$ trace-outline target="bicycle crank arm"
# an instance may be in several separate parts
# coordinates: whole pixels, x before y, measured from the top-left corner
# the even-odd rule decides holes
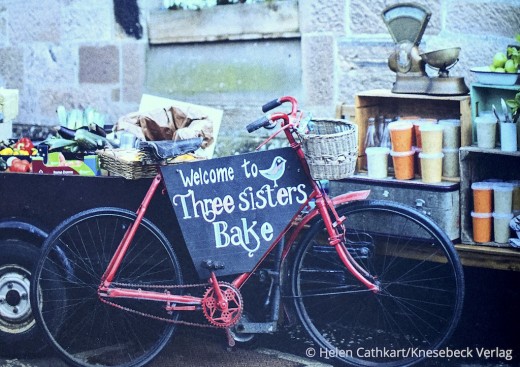
[[[256,322],[240,321],[235,327],[237,333],[242,334],[240,333],[249,334],[270,334],[278,331],[278,322]]]

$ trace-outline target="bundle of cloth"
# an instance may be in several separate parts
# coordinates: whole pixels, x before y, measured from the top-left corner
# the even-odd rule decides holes
[[[193,111],[186,111],[174,106],[166,108],[161,108],[146,112],[134,112],[121,117],[118,121],[116,127],[116,131],[124,130],[133,134],[142,141],[160,141],[171,140],[176,141],[180,140],[201,139],[201,148],[204,149],[214,141],[214,137],[213,122],[206,116]]]

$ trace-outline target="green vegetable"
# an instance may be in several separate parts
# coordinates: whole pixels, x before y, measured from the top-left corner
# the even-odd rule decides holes
[[[61,105],[57,107],[58,120],[61,126],[67,126],[67,113],[65,107],[62,105]]]
[[[520,116],[520,92],[519,92],[515,95],[514,99],[507,100],[506,103],[508,106],[512,108],[513,120],[513,122],[517,122],[517,121]]]
[[[92,150],[105,147],[105,146],[109,145],[107,139],[91,132],[85,129],[78,129],[75,134],[75,140],[78,144],[78,145],[86,150]]]
[[[55,137],[50,137],[43,141],[43,143],[49,146],[49,150],[61,149],[62,148],[76,144],[77,143],[73,140],[66,139]]]

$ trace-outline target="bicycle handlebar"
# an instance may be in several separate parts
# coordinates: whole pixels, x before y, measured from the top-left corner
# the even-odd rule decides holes
[[[262,106],[262,111],[265,113],[272,110],[273,109],[280,106],[283,102],[280,101],[280,99],[275,99],[269,102],[268,102]]]
[[[285,120],[289,121],[289,117],[295,117],[297,112],[298,106],[297,100],[293,97],[289,96],[284,96],[266,103],[262,106],[262,110],[264,113],[272,110],[278,107],[287,102],[291,104],[291,111],[289,114],[275,113],[269,116],[264,116],[251,123],[246,126],[247,131],[250,133],[263,127],[266,128],[273,128],[274,126],[271,121],[275,122],[276,120],[281,118]]]
[[[268,117],[266,116],[264,116],[251,123],[246,126],[247,131],[250,133],[259,129],[263,127],[266,127],[270,125],[270,121]]]

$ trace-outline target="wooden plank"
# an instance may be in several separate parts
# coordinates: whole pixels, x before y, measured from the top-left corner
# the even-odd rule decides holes
[[[458,244],[456,248],[464,266],[478,267],[499,270],[520,271],[520,251],[512,248],[502,248],[474,245],[466,245]]]
[[[473,130],[472,126],[471,109],[471,105],[470,100],[471,99],[468,98],[460,100],[460,111],[461,133],[461,145],[462,147],[471,145],[473,140],[472,138]]]
[[[520,151],[502,151],[501,149],[497,148],[492,149],[486,148],[480,148],[476,146],[467,146],[460,150],[465,152],[464,156],[467,156],[469,152],[470,153],[480,153],[489,154],[502,155],[507,156],[520,157]]]
[[[393,97],[391,98],[410,99],[432,100],[447,101],[460,101],[464,100],[469,99],[469,95],[447,96],[438,96],[422,94],[406,94],[394,93],[389,89],[374,89],[357,93],[358,96],[375,97],[382,97],[386,98]]]
[[[336,118],[341,119],[345,119],[350,121],[354,121],[355,119],[355,105],[352,105],[341,103],[336,106]]]
[[[298,3],[294,0],[271,3],[232,4],[234,5],[218,6],[196,10],[171,10],[151,11],[148,25],[149,43],[154,44],[199,42],[222,40],[257,39],[268,38],[290,38],[299,37]]]
[[[520,251],[510,248],[497,248],[481,246],[467,245],[457,245],[455,246],[463,266],[484,268],[496,270],[516,271],[520,271]],[[400,249],[398,256],[411,259],[420,260],[425,258],[425,254],[420,247],[413,249],[409,248],[406,252]],[[429,261],[446,262],[445,256],[432,256],[428,252]],[[393,246],[387,243],[384,252],[392,253]]]

